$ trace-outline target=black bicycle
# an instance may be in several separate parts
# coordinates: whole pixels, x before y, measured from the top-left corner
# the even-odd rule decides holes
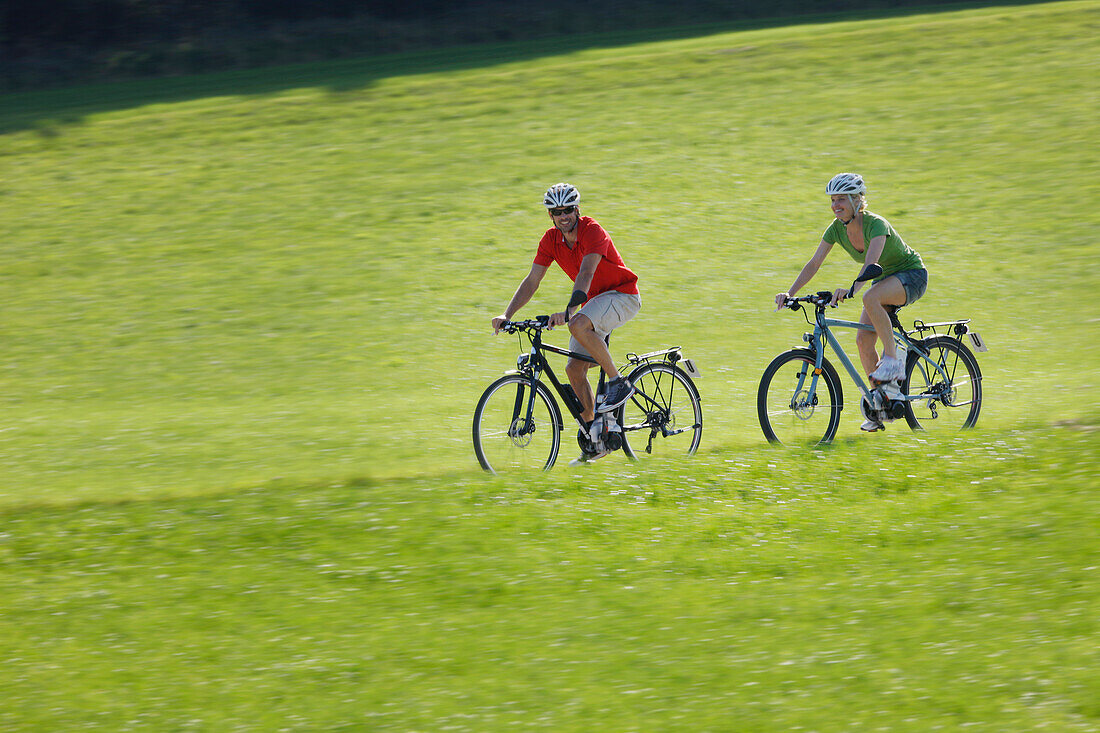
[[[519,333],[530,341],[530,351],[517,357],[517,367],[492,383],[483,393],[475,409],[472,428],[474,449],[481,467],[492,473],[509,470],[553,467],[559,453],[564,425],[561,411],[549,383],[579,426],[578,444],[588,452],[603,448],[613,451],[621,449],[631,459],[659,453],[692,455],[699,446],[703,427],[701,400],[693,379],[699,375],[693,361],[684,358],[679,346],[643,354],[627,354],[627,361],[634,368],[626,375],[636,390],[628,402],[603,416],[598,415],[595,432],[581,418],[582,405],[570,385],[558,380],[545,354],[549,352],[596,364],[591,357],[543,343],[541,334],[548,328],[549,316],[540,316],[526,321],[506,321],[500,329],[508,333]],[[606,375],[602,369],[595,397],[598,405],[606,388]]]

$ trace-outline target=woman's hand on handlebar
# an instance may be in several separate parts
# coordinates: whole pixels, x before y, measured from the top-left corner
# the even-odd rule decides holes
[[[837,288],[834,292],[831,301],[832,307],[836,307],[849,297],[850,289],[848,288]]]
[[[492,320],[492,324],[494,331],[495,336],[500,330],[502,325],[508,321],[507,317],[503,315],[496,316]]]
[[[776,313],[786,307],[787,301],[791,296],[789,292],[782,292],[775,295]]]

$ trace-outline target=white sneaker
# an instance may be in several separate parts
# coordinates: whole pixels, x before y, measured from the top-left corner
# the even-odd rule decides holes
[[[570,461],[569,466],[580,466],[588,464],[610,455],[610,451],[605,450],[597,453],[592,453],[582,452],[580,456]]]
[[[890,381],[883,384],[881,388],[886,397],[891,400],[900,400],[902,397],[900,387],[897,381]]]
[[[871,379],[877,382],[889,382],[902,379],[904,376],[903,365],[901,361],[894,357],[883,357],[879,362],[874,372],[869,375]]]
[[[861,426],[861,430],[868,432],[874,432],[884,430],[884,425],[876,421],[870,420],[866,420]]]

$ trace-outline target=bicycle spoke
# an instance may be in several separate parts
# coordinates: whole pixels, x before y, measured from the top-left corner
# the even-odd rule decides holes
[[[980,373],[973,356],[963,344],[949,337],[941,336],[928,338],[923,342],[927,351],[927,358],[918,357],[909,363],[905,385],[905,392],[918,398],[907,403],[906,418],[911,427],[928,431],[952,431],[972,426],[976,421],[980,408],[982,396]]]
[[[655,453],[694,453],[700,442],[702,427],[701,407],[689,378],[678,369],[666,363],[651,363],[640,367],[630,374],[630,378],[637,391],[635,395],[619,412],[619,418],[624,434],[624,450],[633,457]]]
[[[807,349],[797,349],[776,357],[764,372],[758,391],[758,415],[763,432],[769,441],[793,445],[811,446],[831,440],[839,423],[839,384],[831,367],[823,367],[820,374],[815,374],[815,354]]]
[[[509,470],[549,468],[556,458],[560,443],[560,432],[556,407],[545,388],[531,389],[528,377],[509,375],[498,380],[485,391],[475,412],[473,431],[475,452],[484,469],[496,472]]]

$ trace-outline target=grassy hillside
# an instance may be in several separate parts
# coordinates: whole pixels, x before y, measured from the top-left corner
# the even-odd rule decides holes
[[[701,456],[690,466],[663,464],[535,477],[526,487],[459,473],[439,478],[266,487],[202,498],[89,506],[65,513],[37,510],[7,515],[1,557],[6,589],[0,608],[11,633],[0,636],[5,696],[0,722],[6,730],[499,730],[514,726],[540,730],[958,730],[1096,730],[1100,723],[1097,681],[1095,543],[1097,441],[1088,433],[1066,430],[960,440],[925,452],[926,465],[908,465],[909,450],[872,451],[868,443],[810,456],[761,448]],[[854,469],[884,458],[894,469]]]
[[[347,66],[337,67],[340,91],[319,86],[135,107],[126,86],[71,90],[35,130],[4,135],[5,309],[2,326],[7,424],[0,501],[22,502],[27,483],[38,484],[38,498],[113,496],[258,483],[274,477],[382,476],[474,464],[465,431],[482,385],[513,362],[516,343],[486,334],[487,320],[506,304],[548,222],[537,201],[549,181],[572,180],[642,279],[644,313],[617,337],[616,354],[680,341],[706,372],[708,447],[758,442],[751,396],[770,355],[795,343],[803,329],[796,316],[770,313],[771,294],[788,286],[831,217],[820,189],[838,169],[861,170],[871,183],[871,208],[887,216],[928,261],[933,282],[915,317],[970,316],[995,350],[983,362],[989,396],[982,423],[989,428],[1080,417],[1097,372],[1079,367],[1097,354],[1096,262],[1097,187],[1094,55],[1096,6],[1088,3],[1044,5],[859,23],[785,28],[565,55],[446,73],[376,78],[357,87]],[[125,107],[64,122],[66,107],[113,95]],[[569,291],[563,277],[549,277],[531,311],[557,308]],[[850,278],[854,266],[836,254],[818,280],[831,287]],[[4,106],[17,116],[23,98],[10,95]]]
[[[1096,463],[1100,162],[1096,153],[1100,3],[1073,2],[759,30],[543,55],[502,45],[446,60],[433,55],[0,96],[0,160],[3,428],[0,432],[0,560],[11,591],[0,602],[1,724],[18,729],[494,728],[836,730],[850,726],[1096,729],[1095,570]],[[615,355],[678,343],[701,366],[706,429],[697,460],[637,466],[615,457],[583,474],[561,467],[520,487],[480,475],[469,442],[469,418],[483,386],[515,361],[516,339],[492,336],[488,320],[506,305],[548,223],[539,202],[546,185],[568,179],[641,277],[644,311],[614,338]],[[822,186],[838,170],[860,170],[869,181],[871,209],[887,217],[930,266],[930,291],[907,318],[971,317],[992,348],[981,357],[986,396],[979,430],[935,445],[897,425],[884,435],[862,436],[850,410],[833,450],[809,454],[771,449],[755,424],[755,387],[765,364],[806,330],[798,315],[772,313],[772,294],[788,287],[831,219]],[[564,304],[570,284],[554,271],[527,313],[547,312]],[[815,284],[846,284],[857,267],[835,252]]]

